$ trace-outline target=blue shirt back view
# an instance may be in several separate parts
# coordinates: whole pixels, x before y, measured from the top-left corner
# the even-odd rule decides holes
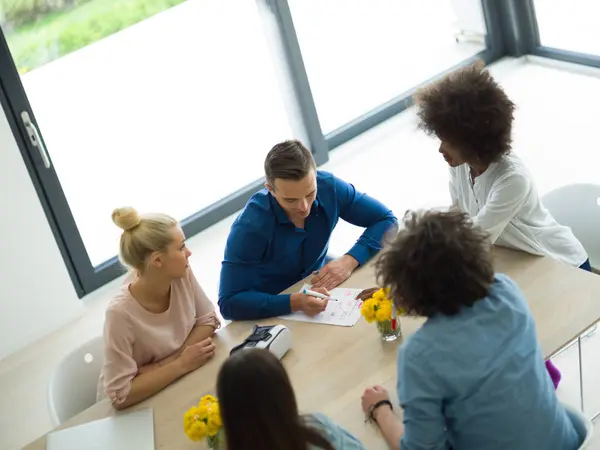
[[[504,275],[496,275],[488,296],[469,307],[465,307],[455,316],[434,315],[412,336],[401,347],[398,358],[398,395],[404,411],[405,432],[401,442],[401,450],[576,450],[582,441],[558,399],[545,367],[543,356],[537,340],[534,321],[522,294],[514,282]]]

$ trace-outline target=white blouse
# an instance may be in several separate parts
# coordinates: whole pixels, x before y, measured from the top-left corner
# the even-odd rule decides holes
[[[508,154],[496,163],[492,163],[485,172],[471,181],[470,166],[466,164],[450,169],[450,191],[453,203],[473,218],[474,223],[490,234],[492,242],[498,245],[521,250],[532,254],[549,256],[569,265],[578,267],[588,259],[587,253],[569,227],[559,225],[546,208],[542,205],[530,174],[520,159],[515,154]]]

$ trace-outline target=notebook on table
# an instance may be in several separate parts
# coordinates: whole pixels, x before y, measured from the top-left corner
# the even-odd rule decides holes
[[[151,408],[115,416],[51,433],[47,437],[46,450],[155,450],[154,435],[153,412]]]

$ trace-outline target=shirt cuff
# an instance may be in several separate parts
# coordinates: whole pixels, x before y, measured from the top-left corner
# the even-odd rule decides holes
[[[115,388],[115,387],[108,388],[106,391],[106,394],[110,399],[113,404],[122,404],[127,398],[130,392],[131,388],[132,379],[129,379],[124,386]]]
[[[290,302],[291,294],[280,294],[275,296],[269,308],[268,316],[278,316],[291,314],[291,306]]]
[[[357,260],[359,264],[359,266],[363,266],[371,257],[371,250],[363,245],[361,244],[357,244],[352,247],[352,249],[346,253],[351,256]]]
[[[221,326],[220,322],[214,311],[211,312],[196,318],[195,326],[213,326],[215,330],[219,329]]]

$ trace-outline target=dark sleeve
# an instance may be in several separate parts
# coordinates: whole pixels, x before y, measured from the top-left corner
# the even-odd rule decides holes
[[[377,200],[356,190],[352,184],[347,183],[339,178],[335,178],[336,193],[342,219],[352,224],[366,229],[353,247],[347,253],[358,261],[361,266],[380,251],[385,234],[392,229],[397,229],[398,221],[390,209]]]
[[[268,247],[268,238],[251,223],[237,222],[233,225],[227,241],[220,277],[219,299],[218,303],[223,317],[230,320],[250,320],[289,314],[291,311],[289,294],[281,295],[273,295],[260,291],[260,266],[264,255]]]

